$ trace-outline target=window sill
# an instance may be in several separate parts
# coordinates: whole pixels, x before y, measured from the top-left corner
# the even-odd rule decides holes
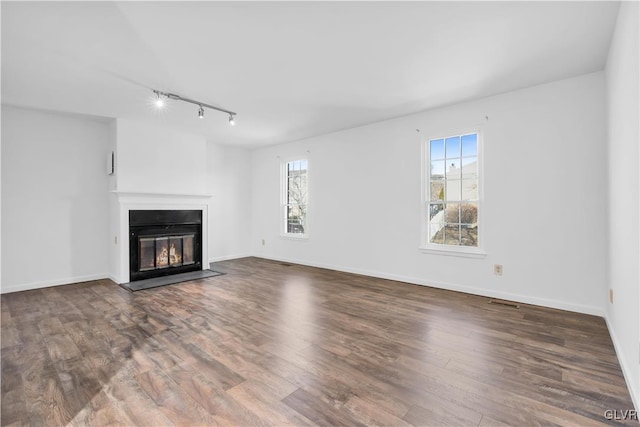
[[[281,233],[280,238],[287,240],[301,241],[305,241],[309,240],[309,238],[307,234],[282,234]]]
[[[422,246],[418,248],[422,253],[438,255],[451,256],[470,258],[480,259],[485,258],[487,254],[484,250],[477,248],[473,248],[450,246],[446,246],[442,247],[438,246],[435,247],[430,245],[428,246]]]

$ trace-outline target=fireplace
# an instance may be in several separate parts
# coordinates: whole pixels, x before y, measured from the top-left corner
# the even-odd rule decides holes
[[[129,215],[130,265],[130,281],[134,281],[202,269],[202,210],[130,210]]]

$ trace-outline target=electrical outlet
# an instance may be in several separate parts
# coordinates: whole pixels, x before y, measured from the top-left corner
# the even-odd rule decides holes
[[[614,293],[613,289],[610,289],[609,291],[609,295],[610,303],[613,304],[614,297]]]
[[[503,270],[503,266],[500,264],[494,264],[494,274],[497,276],[502,276]]]
[[[263,246],[264,246],[266,242],[265,243],[265,239],[261,239],[263,240],[261,241]]]

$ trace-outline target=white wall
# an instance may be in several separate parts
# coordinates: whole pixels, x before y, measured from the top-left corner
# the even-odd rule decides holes
[[[214,260],[245,256],[249,253],[250,211],[250,156],[247,150],[210,144],[202,137],[182,133],[157,126],[120,119],[110,121],[3,106],[2,115],[2,264],[2,293],[108,277],[120,282],[125,273],[122,269],[122,244],[127,245],[126,236],[121,235],[121,196],[113,195],[112,191],[156,194],[160,193],[182,195],[173,200],[163,196],[162,203],[193,203],[183,195],[205,195],[198,198],[198,204],[204,203],[211,224],[208,228],[208,260]],[[111,151],[116,151],[116,174],[109,177],[106,172],[106,158]],[[38,253],[33,253],[35,241]],[[113,239],[119,235],[118,245]]]
[[[108,176],[108,181],[109,223],[109,233],[108,237],[109,259],[109,278],[117,283],[122,275],[120,257],[120,248],[115,239],[120,233],[120,207],[118,198],[113,192],[117,190],[118,177],[119,173],[117,165],[117,120],[113,120],[109,123],[108,132],[108,144],[107,157],[114,153],[114,162],[113,169],[114,173]]]
[[[181,194],[213,195],[208,201],[209,221],[208,245],[210,261],[246,256],[249,252],[250,212],[250,159],[248,150],[218,145],[199,136],[187,134],[158,126],[117,119],[117,191]]]
[[[226,259],[248,256],[250,250],[251,204],[251,159],[249,150],[208,143],[207,155],[209,193],[213,195],[209,211],[209,254],[210,262]]]
[[[640,384],[639,351],[640,335],[638,310],[639,306],[640,266],[640,218],[639,151],[640,139],[639,52],[639,4],[635,2],[622,2],[620,8],[616,27],[609,53],[606,69],[607,106],[609,177],[608,199],[609,213],[609,285],[614,292],[614,304],[607,303],[607,319],[616,350],[637,408],[640,403]]]
[[[207,144],[205,137],[175,131],[158,125],[152,125],[117,118],[117,191],[124,191],[175,194],[205,194],[207,186]]]
[[[283,145],[257,150],[253,153],[252,218],[252,251],[260,256],[360,273],[578,311],[603,315],[603,297],[607,276],[606,155],[603,72],[579,77]],[[485,122],[485,180],[483,213],[485,220],[482,231],[487,255],[483,260],[428,254],[419,251],[420,233],[421,141],[431,135]],[[279,158],[292,155],[309,157],[309,240],[299,241],[279,237]],[[493,276],[493,263],[504,264],[503,277]]]
[[[114,188],[119,192],[148,193],[163,193],[179,195],[212,195],[200,200],[207,205],[208,217],[208,261],[213,261],[244,256],[249,253],[250,211],[250,159],[248,150],[209,143],[202,137],[164,128],[160,126],[119,119],[114,127],[117,160]],[[114,237],[121,225],[118,221],[121,197],[112,196],[111,228]],[[112,278],[120,281],[124,275],[120,263],[112,262],[110,273]],[[122,254],[111,237],[110,244],[112,248],[112,258],[120,259]],[[173,199],[168,195],[164,202],[184,202],[183,196]]]
[[[135,201],[141,203],[138,209],[188,209],[184,195],[206,195],[207,185],[207,143],[204,137],[174,130],[158,124],[152,124],[117,118],[110,129],[110,149],[115,151],[115,173],[110,179],[110,191],[117,191],[109,195],[110,213],[110,233],[109,237],[110,259],[109,277],[117,283],[129,282],[129,261],[128,214],[123,203],[126,196],[129,209],[134,196],[124,193],[134,193],[143,198]],[[208,210],[209,199],[205,197],[197,201],[198,209]],[[162,200],[150,200],[151,195],[161,195]],[[203,232],[207,224],[203,223]],[[203,265],[206,269],[206,260]]]
[[[2,292],[12,291],[66,283],[70,283],[105,277],[108,269],[108,251],[107,247],[108,219],[107,176],[105,170],[105,161],[108,144],[108,123],[84,117],[49,113],[26,109],[3,106],[2,111]]]

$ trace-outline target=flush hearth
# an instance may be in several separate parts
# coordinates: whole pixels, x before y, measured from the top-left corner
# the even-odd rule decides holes
[[[129,214],[130,248],[130,281],[133,281],[202,269],[202,211],[196,210],[131,210]]]

